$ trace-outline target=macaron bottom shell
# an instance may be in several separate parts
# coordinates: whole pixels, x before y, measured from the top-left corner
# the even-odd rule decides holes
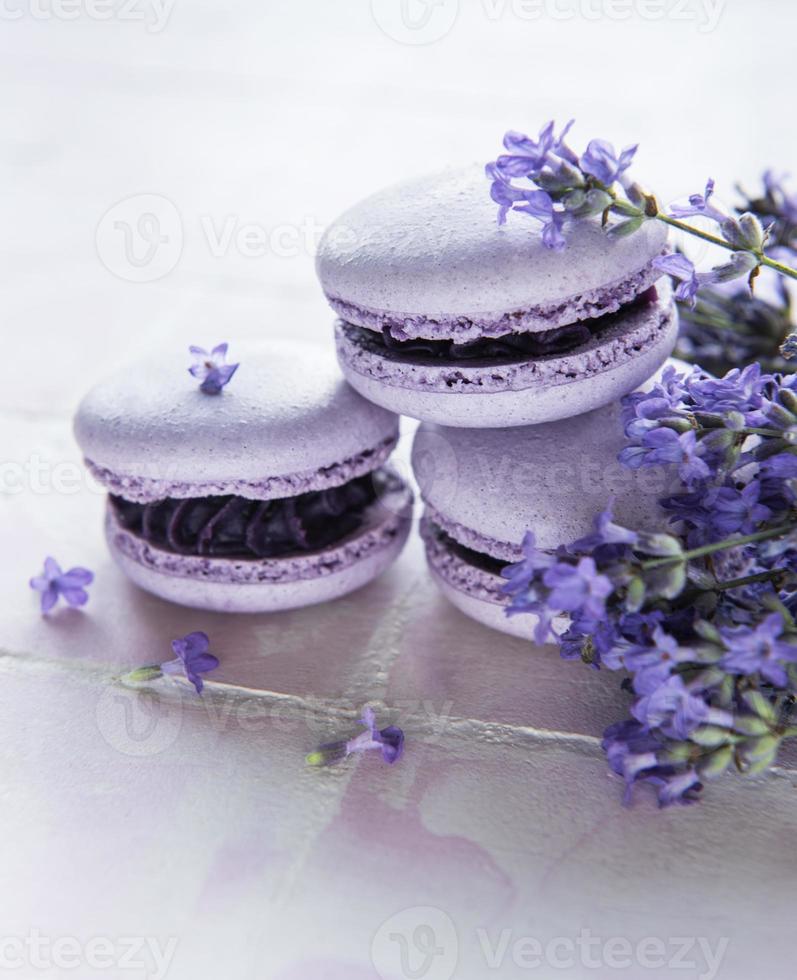
[[[445,537],[440,535],[439,530],[427,516],[421,520],[421,532],[425,545],[427,562],[431,576],[445,597],[464,614],[488,627],[516,637],[531,640],[539,618],[534,613],[521,613],[510,616],[505,612],[511,600],[502,590],[507,581],[500,576],[483,568],[479,568],[465,560],[446,545]],[[567,629],[568,621],[567,617],[557,617],[552,624],[557,633]]]
[[[367,399],[394,412],[422,420],[458,427],[500,428],[539,423],[581,414],[615,401],[644,382],[660,368],[675,347],[679,322],[669,286],[661,285],[659,299],[648,308],[635,311],[579,349],[563,354],[507,364],[414,364],[382,357],[358,345],[344,322],[336,324],[336,343],[339,363],[349,383]]]
[[[110,506],[106,512],[106,539],[113,558],[130,580],[148,592],[176,604],[212,611],[236,613],[264,613],[293,609],[328,601],[347,594],[369,583],[393,563],[404,547],[411,527],[412,493],[404,483],[370,507],[363,526],[343,540],[325,549],[277,559],[239,560],[182,555],[156,548],[122,528]]]

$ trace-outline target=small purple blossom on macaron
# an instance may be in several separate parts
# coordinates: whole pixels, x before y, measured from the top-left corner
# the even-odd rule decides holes
[[[198,631],[172,641],[172,649],[176,655],[176,659],[163,663],[160,668],[165,675],[184,675],[189,682],[193,684],[198,694],[202,693],[204,683],[201,675],[216,669],[220,665],[217,657],[209,652],[209,639],[206,633]]]
[[[68,606],[75,608],[84,606],[88,601],[89,595],[85,588],[93,581],[94,575],[89,569],[75,566],[64,573],[57,561],[51,557],[47,557],[41,574],[30,579],[29,586],[41,594],[40,604],[42,613],[48,613],[62,597]]]
[[[580,167],[583,172],[593,177],[606,187],[610,187],[614,183],[619,180],[630,166],[637,151],[638,145],[628,146],[617,155],[612,144],[602,139],[593,139],[589,143],[585,152],[580,159]]]
[[[565,248],[566,242],[562,230],[565,214],[560,210],[555,208],[553,200],[547,192],[540,190],[529,190],[524,193],[523,197],[524,203],[515,205],[514,210],[530,214],[542,222],[542,240],[545,247],[555,251],[561,251]]]
[[[232,378],[240,364],[227,364],[226,359],[228,344],[223,343],[216,346],[209,352],[197,346],[190,346],[189,351],[194,358],[194,363],[188,372],[200,381],[200,390],[207,394],[214,395],[219,394]]]
[[[383,761],[391,765],[398,761],[404,750],[404,732],[396,726],[389,726],[380,730],[376,725],[375,715],[372,708],[366,707],[359,723],[367,730],[349,740],[343,740],[323,745],[306,757],[306,764],[319,767],[333,765],[342,761],[350,755],[375,750],[380,751]]]

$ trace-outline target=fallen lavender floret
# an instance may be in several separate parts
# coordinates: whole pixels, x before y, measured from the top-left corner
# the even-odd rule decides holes
[[[396,726],[389,726],[380,730],[376,726],[375,715],[373,709],[365,707],[360,723],[366,730],[351,739],[328,743],[306,756],[307,765],[321,767],[337,764],[353,754],[362,753],[373,750],[379,751],[384,761],[389,764],[396,763],[404,752],[404,732]]]

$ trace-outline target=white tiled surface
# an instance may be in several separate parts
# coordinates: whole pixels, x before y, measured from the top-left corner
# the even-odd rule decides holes
[[[637,4],[628,20],[554,19],[564,0],[533,21],[517,16],[526,6],[464,0],[449,35],[424,47],[398,43],[379,30],[369,2],[176,0],[162,31],[123,18],[62,20],[61,8],[9,0],[0,19],[0,164],[3,379],[0,396],[3,453],[0,791],[2,798],[0,936],[11,939],[71,937],[82,951],[68,976],[146,976],[120,963],[121,937],[146,937],[172,952],[165,975],[170,978],[423,978],[663,976],[782,980],[793,976],[795,784],[789,768],[753,784],[727,780],[699,807],[658,813],[648,799],[625,811],[598,747],[598,735],[625,710],[616,679],[560,662],[554,652],[492,634],[447,607],[427,579],[416,540],[391,572],[355,596],[308,611],[239,620],[170,607],[128,585],[105,556],[100,527],[102,497],[81,474],[68,423],[74,404],[91,379],[167,337],[198,343],[255,335],[293,335],[328,344],[331,320],[313,278],[312,241],[324,223],[363,192],[445,163],[493,156],[503,130],[576,115],[579,135],[641,142],[640,171],[665,199],[697,188],[710,172],[726,190],[770,163],[788,170],[797,140],[782,101],[793,86],[794,7],[787,2],[728,0],[716,30],[701,32],[695,20],[644,21]],[[120,668],[164,658],[170,638],[201,627],[224,662],[203,703],[175,692],[132,697],[112,682]],[[372,758],[322,774],[304,771],[303,754],[320,740],[345,731],[364,701],[377,702],[408,731],[407,757],[391,770]],[[98,572],[88,609],[41,620],[25,583],[48,552]],[[95,240],[102,216],[118,202],[139,194],[156,195],[168,242],[150,266],[122,266],[113,220],[137,221],[136,203],[111,213],[111,233]],[[603,940],[661,939],[669,965],[650,969],[637,954],[625,970],[594,947],[566,968],[567,947],[585,928]],[[682,970],[672,960],[677,936],[730,942],[717,972],[694,946]],[[524,937],[565,942],[537,968],[522,959]],[[86,965],[86,942],[104,936],[115,951],[105,970]],[[248,224],[266,234],[266,254],[250,256],[235,237]],[[11,975],[61,976],[42,950]],[[155,282],[130,282],[168,265],[182,228],[182,251],[173,269]],[[490,949],[508,941],[501,967],[490,967]],[[399,0],[373,0],[379,16],[394,12]],[[406,970],[397,957],[403,941],[411,946]],[[449,16],[451,0],[442,0],[432,16]],[[704,18],[695,1],[680,9]]]

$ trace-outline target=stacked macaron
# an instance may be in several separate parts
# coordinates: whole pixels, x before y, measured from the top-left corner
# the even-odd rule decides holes
[[[316,266],[326,296],[340,318],[335,326],[338,360],[348,381],[366,398],[390,410],[423,420],[414,443],[413,464],[426,510],[421,526],[432,573],[447,596],[468,615],[504,631],[530,635],[529,616],[506,618],[501,568],[522,558],[521,545],[526,530],[534,532],[538,547],[554,550],[589,533],[595,517],[613,496],[618,519],[628,526],[651,530],[658,522],[659,478],[622,470],[616,460],[623,441],[618,401],[657,372],[674,348],[678,321],[669,283],[653,263],[667,250],[666,229],[656,222],[645,223],[633,236],[609,238],[597,219],[572,222],[564,251],[548,249],[532,222],[516,221],[499,227],[482,168],[471,167],[407,182],[369,197],[342,215],[326,232]]]
[[[232,612],[263,612],[302,606],[334,598],[362,586],[388,567],[402,549],[410,527],[412,493],[386,462],[398,438],[398,417],[360,397],[340,376],[332,356],[305,344],[274,343],[235,347],[241,362],[229,387],[230,366],[219,368],[210,360],[204,373],[224,372],[221,382],[199,384],[186,370],[184,353],[172,349],[140,364],[134,364],[96,386],[80,403],[74,430],[90,470],[109,491],[106,521],[107,538],[113,557],[134,583],[163,598],[189,606]]]
[[[341,318],[335,327],[338,358],[346,378],[363,396],[397,413],[450,426],[499,427],[533,424],[578,414],[612,402],[650,377],[666,359],[676,342],[677,320],[668,282],[653,263],[667,247],[665,226],[651,221],[630,237],[609,240],[598,220],[581,220],[568,227],[567,246],[562,253],[546,248],[533,223],[521,220],[499,227],[482,168],[470,167],[404,183],[372,196],[347,211],[327,231],[319,247],[317,270],[327,299]]]

